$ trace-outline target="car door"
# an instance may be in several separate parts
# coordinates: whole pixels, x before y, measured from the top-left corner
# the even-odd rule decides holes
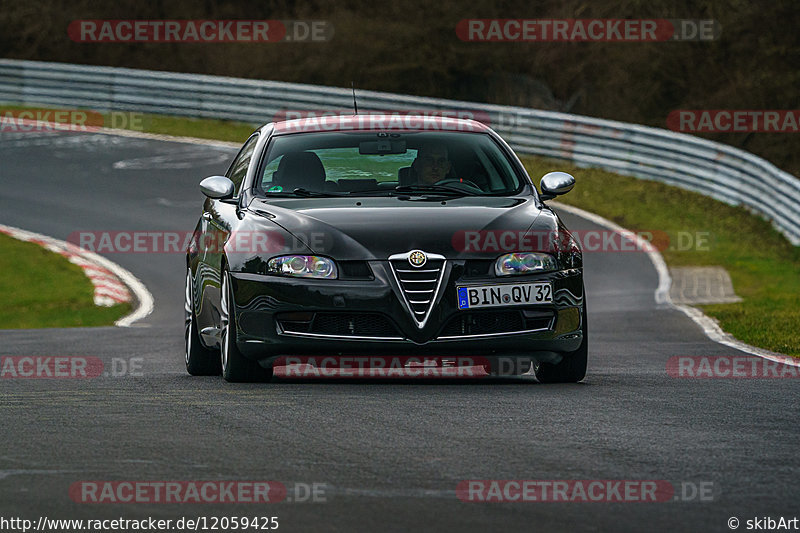
[[[202,277],[201,284],[203,295],[203,301],[198,319],[201,334],[206,342],[216,340],[219,334],[220,316],[219,306],[220,298],[222,260],[224,256],[224,246],[238,218],[237,213],[239,195],[260,135],[256,132],[245,143],[225,174],[234,184],[234,195],[233,199],[217,200],[206,198],[200,224],[198,244],[198,276]],[[209,331],[202,332],[206,328],[213,328]]]

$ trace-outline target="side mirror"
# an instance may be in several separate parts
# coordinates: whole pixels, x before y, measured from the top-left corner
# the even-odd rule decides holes
[[[548,200],[571,191],[575,184],[575,178],[570,174],[563,172],[550,172],[542,177],[540,182],[541,196],[542,200]]]
[[[203,194],[209,198],[214,199],[227,199],[233,196],[235,189],[234,183],[226,177],[222,176],[210,176],[201,181],[200,188]]]

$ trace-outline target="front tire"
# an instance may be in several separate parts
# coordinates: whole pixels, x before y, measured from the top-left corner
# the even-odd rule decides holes
[[[194,295],[191,270],[187,269],[185,293],[185,362],[186,370],[190,375],[198,376],[221,375],[220,357],[217,351],[204,346],[198,334],[196,316],[194,312],[193,299]]]
[[[542,383],[577,383],[584,379],[586,373],[588,358],[588,335],[586,305],[584,301],[583,310],[583,338],[580,347],[573,352],[564,354],[563,358],[558,364],[548,363],[540,363],[535,370],[535,374],[538,381]]]
[[[240,352],[236,344],[237,329],[235,319],[235,314],[232,289],[230,279],[230,274],[227,270],[223,270],[222,275],[220,311],[221,318],[222,340],[220,354],[220,361],[223,378],[229,382],[251,382],[268,381],[272,376],[272,371],[261,367],[258,363],[247,358]]]

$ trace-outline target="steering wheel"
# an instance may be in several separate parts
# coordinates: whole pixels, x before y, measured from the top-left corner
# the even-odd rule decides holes
[[[468,187],[474,188],[478,191],[483,192],[483,191],[478,185],[471,181],[467,179],[453,178],[446,178],[435,183],[437,185],[443,185],[454,184],[465,185]]]

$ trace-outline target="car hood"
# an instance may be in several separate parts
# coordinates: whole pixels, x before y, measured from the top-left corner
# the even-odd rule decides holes
[[[255,199],[248,208],[249,212],[283,228],[314,253],[342,260],[385,259],[391,255],[417,249],[451,258],[485,258],[492,254],[497,255],[495,249],[465,244],[465,235],[471,235],[510,231],[520,234],[531,231],[552,230],[558,226],[552,211],[540,209],[532,197],[471,197],[431,200],[403,200],[392,197],[326,198]]]

